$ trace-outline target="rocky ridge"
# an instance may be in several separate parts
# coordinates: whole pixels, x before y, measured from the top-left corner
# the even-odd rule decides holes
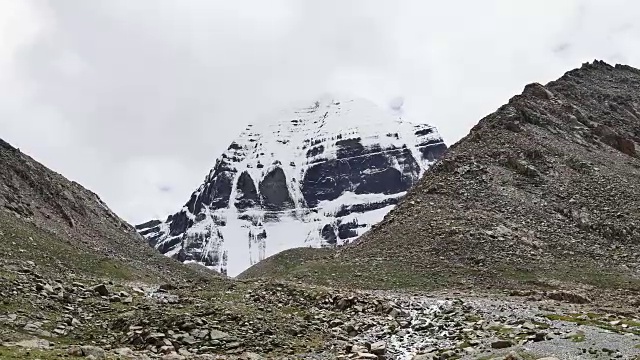
[[[331,247],[351,242],[384,217],[430,165],[447,149],[436,129],[426,124],[413,124],[364,100],[340,100],[328,97],[308,106],[286,111],[255,125],[249,125],[217,160],[215,166],[181,210],[162,221],[154,220],[137,226],[138,231],[161,253],[184,262],[196,262],[233,276],[259,261],[280,251],[300,246]]]
[[[203,268],[195,270],[161,256],[145,246],[145,241],[134,228],[116,215],[96,194],[52,171],[4,141],[0,140],[0,215],[0,257],[6,259],[23,259],[50,266],[52,271],[63,272],[79,271],[103,275],[135,277],[148,280],[197,277],[199,273],[210,275],[214,273]]]
[[[640,178],[640,71],[625,65],[612,66],[596,60],[568,73],[547,85],[531,84],[494,113],[481,120],[467,136],[451,147],[442,159],[428,170],[420,181],[385,219],[355,242],[332,253],[296,252],[297,257],[284,253],[256,265],[240,277],[269,276],[297,279],[330,285],[383,288],[441,288],[532,287],[536,288],[585,287],[593,290],[618,291],[624,295],[638,294],[640,287]]]

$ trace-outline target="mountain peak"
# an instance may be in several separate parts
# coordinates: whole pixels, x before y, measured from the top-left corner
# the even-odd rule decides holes
[[[160,224],[139,225],[138,229],[158,250],[177,259],[202,263],[233,275],[272,254],[293,247],[304,246],[323,247],[346,243],[358,237],[384,216],[446,148],[436,129],[426,124],[415,124],[400,120],[368,100],[338,98],[332,95],[326,95],[301,106],[297,106],[281,112],[275,117],[248,126],[217,160],[215,166],[182,209]]]

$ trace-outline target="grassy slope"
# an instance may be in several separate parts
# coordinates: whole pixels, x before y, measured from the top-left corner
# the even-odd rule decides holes
[[[199,271],[183,265],[176,261],[155,253],[146,248],[146,244],[140,242],[140,252],[149,252],[144,267],[139,267],[139,263],[108,256],[95,251],[72,239],[67,239],[34,225],[32,222],[17,217],[12,213],[5,211],[0,211],[0,259],[14,263],[32,261],[41,268],[47,269],[52,273],[62,275],[76,274],[111,280],[141,281],[151,283],[160,283],[184,279],[193,280],[210,278],[214,275],[207,271]],[[158,269],[158,271],[149,271],[149,269]]]
[[[393,263],[386,262],[364,261],[340,256],[339,252],[323,249],[300,248],[288,250],[272,257],[242,273],[239,279],[264,278],[285,279],[338,287],[355,287],[365,289],[395,289],[428,290],[477,288],[515,289],[528,288],[554,289],[569,284],[576,284],[603,289],[613,290],[622,288],[634,291],[640,291],[640,278],[634,276],[626,270],[613,267],[603,268],[585,261],[580,264],[556,262],[553,267],[499,267],[490,272],[459,267],[455,268],[444,264],[436,267],[431,271],[417,270],[401,261]],[[502,281],[496,282],[496,278]]]

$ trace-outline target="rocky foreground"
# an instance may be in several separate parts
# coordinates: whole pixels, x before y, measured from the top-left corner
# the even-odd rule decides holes
[[[0,271],[0,359],[81,357],[99,359],[413,359],[537,359],[541,358],[574,359],[640,359],[640,315],[637,308],[620,306],[600,307],[591,304],[587,296],[566,291],[516,292],[494,296],[451,294],[428,295],[393,292],[368,292],[348,291],[278,282],[221,280],[215,283],[211,281],[177,287],[171,284],[153,285],[125,282],[103,282],[97,278],[79,276],[61,276],[44,272],[34,262],[4,261]]]

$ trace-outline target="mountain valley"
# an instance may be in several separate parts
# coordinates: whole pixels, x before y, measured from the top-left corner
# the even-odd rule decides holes
[[[322,101],[261,129],[248,128],[227,150],[184,207],[165,221],[153,221],[133,227],[117,216],[96,194],[52,171],[0,139],[0,359],[159,359],[163,360],[218,359],[376,359],[423,360],[462,359],[489,360],[640,359],[640,69],[594,61],[546,85],[528,84],[522,93],[479,122],[466,137],[447,149],[434,127],[400,121],[361,101]],[[279,245],[278,238],[291,224],[290,239]]]

